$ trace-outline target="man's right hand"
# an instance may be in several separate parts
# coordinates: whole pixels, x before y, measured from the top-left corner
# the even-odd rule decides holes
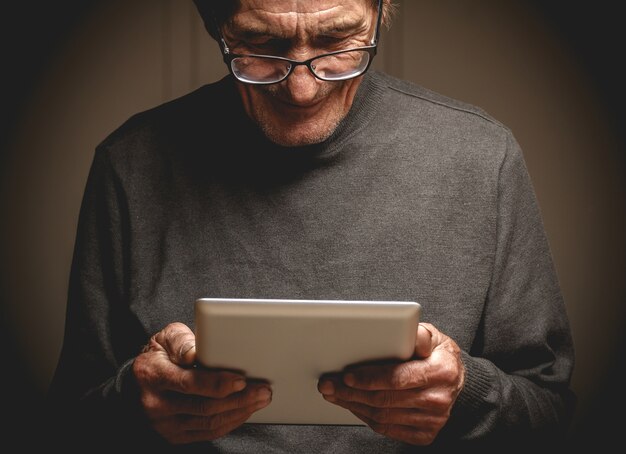
[[[170,443],[177,444],[214,440],[227,434],[241,425],[256,411],[267,406],[271,401],[271,389],[268,384],[247,382],[242,375],[227,371],[208,370],[193,367],[196,360],[195,347],[195,337],[190,328],[181,323],[172,323],[153,336],[144,350],[134,361],[133,371],[140,389],[141,404],[154,429]]]

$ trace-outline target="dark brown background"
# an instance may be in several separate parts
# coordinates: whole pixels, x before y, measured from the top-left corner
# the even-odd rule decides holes
[[[483,108],[512,128],[523,148],[541,206],[572,323],[578,360],[572,384],[581,399],[571,439],[580,446],[599,446],[619,439],[621,415],[625,403],[622,376],[625,341],[622,328],[626,304],[625,185],[625,153],[624,27],[616,6],[607,1],[524,0],[401,0],[396,23],[384,35],[375,66]],[[40,0],[3,6],[0,44],[2,94],[0,132],[0,299],[0,329],[3,353],[2,384],[5,396],[4,413],[14,424],[2,428],[10,438],[37,433],[41,403],[57,359],[62,333],[66,286],[78,208],[93,149],[101,138],[131,114],[177,96],[226,73],[214,44],[206,36],[190,1],[173,0],[93,0],[44,2]]]

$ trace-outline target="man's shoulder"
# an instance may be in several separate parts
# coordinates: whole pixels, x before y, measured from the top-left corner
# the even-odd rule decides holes
[[[421,159],[428,159],[440,166],[442,162],[454,162],[459,169],[473,168],[479,170],[499,168],[500,164],[507,154],[517,149],[516,141],[512,130],[478,106],[449,97],[415,83],[381,73],[379,80],[385,87],[385,94],[381,109],[387,113],[381,123],[387,128],[394,128],[398,131],[402,131],[403,142],[412,150],[419,144]]]
[[[162,141],[169,138],[173,140],[191,136],[198,133],[199,128],[206,128],[216,122],[224,105],[228,105],[227,99],[231,94],[228,80],[225,78],[218,81],[201,86],[188,93],[132,115],[111,132],[99,143],[98,148],[114,148],[120,145],[126,146],[134,142]]]
[[[436,113],[445,117],[453,117],[457,120],[462,119],[469,121],[485,123],[493,125],[497,129],[502,129],[508,132],[508,127],[495,118],[481,107],[443,94],[423,86],[415,82],[393,76],[386,73],[378,73],[378,77],[394,95],[412,101],[413,105],[421,109],[428,109]],[[441,121],[441,116],[436,119]]]

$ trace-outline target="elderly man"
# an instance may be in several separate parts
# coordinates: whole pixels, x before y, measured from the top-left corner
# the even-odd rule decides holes
[[[382,27],[391,19],[391,2],[366,0],[196,0],[207,29],[220,47],[230,75],[180,98],[133,117],[104,140],[96,151],[82,205],[71,277],[64,345],[49,397],[72,418],[68,436],[95,445],[196,448],[201,452],[401,452],[419,447],[494,446],[558,440],[566,431],[574,400],[569,384],[573,366],[573,349],[567,316],[535,197],[519,147],[510,130],[479,109],[370,69]],[[414,300],[425,306],[413,357],[406,362],[363,366],[320,381],[317,388],[329,405],[339,405],[362,420],[363,426],[245,424],[253,413],[271,404],[272,385],[246,380],[245,374],[195,367],[193,301],[203,296],[388,300]]]

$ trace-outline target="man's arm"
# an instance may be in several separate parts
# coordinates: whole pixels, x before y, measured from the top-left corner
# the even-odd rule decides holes
[[[470,351],[461,354],[467,370],[467,380],[453,411],[449,432],[467,440],[486,438],[503,439],[512,438],[523,439],[561,437],[568,428],[575,401],[570,385],[574,362],[574,352],[568,318],[540,211],[521,151],[513,137],[509,136],[507,151],[499,171],[496,232],[497,238],[492,277],[481,324]]]
[[[271,389],[263,383],[247,383],[244,376],[228,371],[207,370],[195,367],[195,336],[190,328],[179,322],[166,323],[162,330],[150,336],[131,312],[129,272],[128,213],[124,188],[103,149],[96,153],[89,176],[81,209],[70,282],[64,341],[60,359],[49,392],[49,416],[53,423],[51,434],[63,448],[69,445],[120,448],[139,447],[143,450],[157,449],[166,445],[210,441],[223,436],[243,424],[251,414],[271,403]],[[158,319],[164,314],[151,314]]]
[[[93,443],[101,443],[119,437],[129,437],[147,432],[140,424],[137,387],[132,375],[132,361],[148,339],[137,335],[143,331],[128,326],[132,321],[127,312],[127,285],[125,274],[127,263],[126,213],[123,190],[104,150],[99,149],[95,155],[88,177],[80,211],[68,292],[64,337],[60,358],[48,392],[49,417],[55,428],[54,434],[62,444],[83,438]],[[115,336],[123,337],[125,342],[116,342]]]
[[[573,346],[566,312],[539,210],[527,170],[517,143],[511,137],[499,171],[496,221],[497,247],[494,256],[492,279],[484,308],[481,326],[474,336],[473,346],[469,352],[460,351],[453,339],[431,326],[433,334],[427,354],[419,344],[413,360],[395,366],[367,367],[351,370],[349,374],[320,383],[320,390],[328,400],[352,411],[375,430],[387,436],[413,444],[450,444],[463,443],[487,445],[535,444],[547,441],[558,442],[568,429],[575,399],[569,386],[574,360]],[[418,342],[424,337],[418,332]],[[458,307],[449,310],[464,310]]]

